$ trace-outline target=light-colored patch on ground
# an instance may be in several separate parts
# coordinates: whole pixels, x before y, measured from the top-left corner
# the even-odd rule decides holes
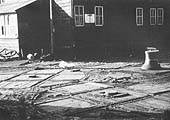
[[[80,110],[92,107],[96,106],[95,105],[91,103],[84,101],[76,99],[70,98],[66,99],[65,99],[57,101],[50,102],[48,103],[40,104],[40,107],[45,110],[45,111],[58,113],[63,114],[74,112],[80,112]]]

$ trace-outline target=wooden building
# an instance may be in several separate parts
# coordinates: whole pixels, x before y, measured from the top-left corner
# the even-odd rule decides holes
[[[25,4],[20,5],[17,2],[18,7],[13,9],[17,15],[18,23],[18,34],[20,49],[22,48],[24,55],[31,51],[40,51],[42,49],[48,53],[53,51],[54,55],[58,58],[73,58],[76,56],[77,58],[104,57],[104,58],[118,56],[138,55],[139,53],[143,53],[146,47],[150,46],[155,47],[158,49],[168,49],[170,45],[170,33],[169,35],[170,27],[170,19],[169,15],[170,11],[170,1],[166,0],[52,0],[52,11],[50,11],[50,0],[19,0],[21,1],[25,1]],[[1,12],[2,7],[0,4],[0,14],[2,15],[8,13],[7,11]]]
[[[25,56],[29,53],[35,53],[33,52],[41,53],[41,49],[45,49],[47,52],[50,51],[50,29],[49,8],[49,1],[47,0],[15,0],[12,2],[7,2],[0,5],[0,16],[2,19],[3,23],[1,23],[0,37],[0,41],[3,41],[3,44],[1,48],[6,46],[9,50],[9,44],[11,45],[11,49],[18,49],[22,55],[23,54]],[[13,41],[16,45],[18,42],[18,48],[15,48],[11,41]],[[12,28],[13,25],[13,30]]]
[[[54,19],[54,23],[57,29],[58,23],[60,27],[61,27],[59,31],[61,40],[64,39],[64,40],[73,38],[75,49],[76,47],[76,52],[74,52],[77,56],[86,58],[91,56],[96,57],[102,56],[106,57],[119,56],[127,56],[131,54],[137,55],[140,53],[142,54],[146,47],[150,46],[155,47],[159,49],[167,49],[170,45],[170,37],[169,33],[170,29],[170,18],[168,13],[170,12],[170,1],[166,0],[66,0],[66,2],[63,0],[55,0],[58,6],[60,6],[60,10],[53,10],[59,12]],[[63,31],[70,35],[67,39],[62,34]],[[72,19],[73,17],[73,21],[70,21],[70,15]],[[70,13],[72,15],[64,14],[66,13]],[[55,34],[57,38],[58,34]],[[65,11],[63,14],[63,10]],[[58,18],[56,17],[61,16]]]

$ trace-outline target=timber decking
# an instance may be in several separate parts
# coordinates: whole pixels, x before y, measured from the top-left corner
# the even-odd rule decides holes
[[[36,104],[41,108],[49,112],[63,113],[71,115],[84,112],[92,111],[104,108],[111,109],[111,110],[132,111],[146,113],[162,113],[167,110],[170,110],[170,74],[165,71],[165,76],[162,70],[160,76],[151,73],[147,73],[148,78],[147,80],[146,75],[142,80],[143,73],[136,71],[132,72],[130,68],[128,72],[122,71],[118,71],[110,72],[109,76],[110,75],[114,77],[115,73],[118,78],[122,79],[128,75],[129,79],[125,81],[133,82],[133,78],[129,76],[131,73],[138,72],[140,79],[137,84],[126,84],[122,87],[116,87],[120,83],[114,84],[105,83],[99,82],[101,83],[90,82],[88,78],[88,73],[96,69],[100,71],[98,68],[91,68],[91,70],[85,71],[88,70],[83,68],[78,71],[74,72],[73,70],[61,69],[56,69],[31,70],[12,77],[5,81],[0,82],[0,89],[15,89],[30,88],[35,86],[43,89],[47,89],[48,92],[43,95],[38,99],[36,100]],[[119,66],[123,65],[123,67],[127,67],[124,63],[120,65],[115,65],[115,69]],[[102,67],[101,71],[104,71]],[[159,71],[155,71],[156,73]],[[127,66],[132,67],[134,66]]]

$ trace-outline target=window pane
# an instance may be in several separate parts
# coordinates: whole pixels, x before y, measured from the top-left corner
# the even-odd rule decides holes
[[[2,31],[2,35],[5,35],[5,27],[3,26],[1,26]]]
[[[143,18],[141,17],[137,17],[137,25],[143,25]]]
[[[9,25],[9,15],[5,15],[5,25]]]
[[[142,25],[142,17],[137,18],[139,19],[139,24]]]
[[[155,17],[156,15],[156,9],[155,8],[151,8],[150,11],[150,16],[151,16]]]
[[[99,19],[100,21],[99,16],[97,13],[99,12],[96,12],[96,19],[95,17],[96,22],[95,20],[96,25],[99,25]]]
[[[0,4],[4,3],[6,1],[4,0],[0,0]]]
[[[16,14],[12,14],[8,16],[10,17],[8,19],[9,25],[16,25],[17,21],[17,15]]]
[[[99,8],[97,6],[95,9],[95,14],[98,15],[99,15]]]
[[[77,15],[75,18],[75,24],[77,25],[81,24],[79,22],[79,17]]]
[[[75,7],[75,15],[78,15],[79,13],[78,7]]]
[[[158,8],[157,13],[157,15],[162,17],[163,15],[163,8]]]
[[[157,15],[160,16],[162,16],[162,9],[158,9]]]
[[[99,8],[99,14],[102,15],[102,8]]]
[[[138,9],[137,14],[137,16],[142,16],[142,9]]]
[[[82,15],[83,15],[83,7],[79,7],[79,12],[80,10],[79,14]]]
[[[163,20],[162,17],[158,17],[157,20],[158,25],[162,25],[163,24]]]
[[[143,16],[143,8],[136,8],[136,16]]]
[[[83,16],[80,16],[79,19],[80,23],[78,24],[83,25]]]
[[[151,17],[150,19],[150,23],[151,25],[155,25],[156,24],[156,20],[155,17]]]
[[[0,15],[0,35],[3,36],[5,35],[5,27],[4,29],[5,21],[5,16],[4,15]]]
[[[4,25],[4,15],[0,15],[0,25]]]

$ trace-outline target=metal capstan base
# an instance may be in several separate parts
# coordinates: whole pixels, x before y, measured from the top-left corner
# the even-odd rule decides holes
[[[141,67],[142,70],[157,70],[161,69],[161,67],[159,63],[158,62],[158,56],[159,50],[157,50],[157,49],[152,47],[148,47],[146,51],[145,52],[145,61],[143,65]]]

